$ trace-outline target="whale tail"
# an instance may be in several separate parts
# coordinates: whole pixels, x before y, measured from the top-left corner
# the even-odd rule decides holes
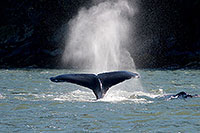
[[[68,74],[60,75],[55,77],[51,77],[50,80],[53,82],[67,82],[72,83],[89,88],[89,89],[93,90],[94,93],[97,99],[103,98],[106,93],[109,89],[111,87],[119,83],[132,78],[139,78],[139,75],[136,73],[134,73],[126,71],[115,71],[113,72],[101,73],[97,75],[93,74]]]

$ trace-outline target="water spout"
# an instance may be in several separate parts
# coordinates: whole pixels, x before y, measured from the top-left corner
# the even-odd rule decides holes
[[[106,0],[95,5],[88,9],[83,8],[79,11],[78,15],[69,22],[70,30],[67,36],[65,49],[62,60],[63,60],[63,64],[72,66],[74,68],[87,69],[91,69],[94,71],[99,72],[112,70],[131,69],[135,69],[134,62],[127,49],[127,46],[130,45],[132,32],[134,32],[132,27],[133,27],[132,23],[130,19],[135,13],[135,9],[130,5],[128,0]]]

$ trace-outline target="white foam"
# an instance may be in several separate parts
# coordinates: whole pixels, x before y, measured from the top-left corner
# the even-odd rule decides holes
[[[0,99],[5,99],[6,97],[1,94],[0,95]]]
[[[133,95],[137,95],[144,96],[144,95],[152,97],[156,97],[154,95],[142,92],[132,92],[117,90],[113,93],[113,92],[108,94],[108,92],[104,97],[104,98],[96,100],[95,96],[94,96],[93,92],[91,92],[80,90],[75,90],[77,91],[72,91],[72,92],[60,95],[57,95],[57,96],[53,98],[53,100],[62,101],[71,101],[71,102],[75,101],[84,102],[113,102],[111,103],[126,102],[143,103],[150,103],[153,101],[148,101],[147,99],[139,97],[130,97]]]
[[[80,90],[75,90],[77,91],[73,91],[65,94],[59,95],[54,98],[54,100],[63,101],[80,101],[85,102],[89,101],[87,102],[93,102],[91,101],[95,100],[95,95],[94,97],[93,92],[84,91]]]

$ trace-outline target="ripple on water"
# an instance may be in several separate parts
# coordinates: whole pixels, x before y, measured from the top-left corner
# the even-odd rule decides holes
[[[128,82],[118,87],[113,87],[106,95],[104,99],[96,100],[92,91],[81,87],[65,83],[57,84],[51,83],[48,79],[48,77],[68,72],[67,70],[28,70],[30,71],[18,70],[6,71],[0,70],[1,72],[2,82],[0,82],[0,110],[1,108],[0,132],[49,132],[53,131],[58,132],[124,132],[200,132],[200,125],[199,121],[200,117],[200,109],[199,98],[183,100],[179,99],[171,100],[156,99],[156,97],[162,96],[166,94],[173,94],[181,91],[185,91],[191,94],[200,94],[200,81],[200,71],[189,71],[185,70],[181,71],[160,71],[156,70],[146,71],[140,70],[145,92],[132,90],[135,87]],[[126,87],[131,87],[125,91]],[[69,71],[72,73],[75,71]]]
[[[10,104],[7,103],[0,103],[0,107],[6,106]]]
[[[22,110],[29,109],[29,105],[27,104],[20,104],[18,105],[11,110]]]

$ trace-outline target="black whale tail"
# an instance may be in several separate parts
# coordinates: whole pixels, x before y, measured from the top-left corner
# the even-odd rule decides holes
[[[115,71],[113,72],[101,73],[97,75],[93,74],[68,74],[60,75],[55,77],[51,77],[50,80],[53,82],[68,82],[72,83],[89,88],[89,89],[93,90],[94,93],[97,99],[103,98],[106,93],[109,89],[111,87],[119,83],[132,78],[139,78],[139,75],[136,73],[129,72],[125,71]]]

